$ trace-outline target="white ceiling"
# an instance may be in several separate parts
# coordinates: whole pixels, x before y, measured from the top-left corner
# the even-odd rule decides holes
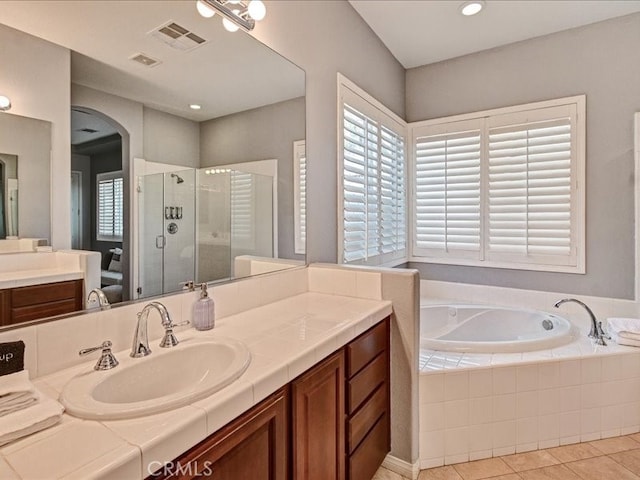
[[[72,82],[138,101],[150,107],[199,121],[303,96],[305,92],[305,72],[242,31],[231,33],[223,29],[219,15],[207,20],[196,13],[195,0],[127,1],[94,0],[90,1],[2,1],[0,8],[0,22],[78,52],[72,56]],[[183,53],[146,34],[171,20],[209,41],[194,50]],[[128,57],[141,52],[163,62],[151,68],[132,62]],[[188,108],[191,103],[202,104],[202,110],[196,112]]]
[[[527,39],[640,11],[640,0],[486,0],[485,8],[476,16],[464,17],[460,12],[460,7],[466,0],[348,0],[351,4],[405,68],[420,66]]]

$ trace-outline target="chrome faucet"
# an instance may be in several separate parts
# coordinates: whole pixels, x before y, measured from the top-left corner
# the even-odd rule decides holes
[[[576,303],[580,305],[586,310],[590,317],[591,321],[591,329],[588,335],[589,337],[594,339],[596,344],[599,345],[606,346],[606,343],[604,339],[604,333],[602,329],[601,322],[597,322],[596,318],[593,312],[586,304],[579,300],[572,298],[567,298],[559,301],[553,306],[557,308],[561,305],[568,302],[572,302]]]
[[[162,325],[165,329],[165,334],[159,345],[160,347],[165,348],[176,346],[179,342],[173,333],[173,328],[188,324],[189,322],[183,322],[179,324],[173,324],[169,312],[162,303],[153,301],[146,305],[137,315],[138,319],[134,335],[132,348],[130,356],[136,358],[144,357],[150,354],[151,350],[148,343],[148,336],[147,321],[150,310],[153,309],[157,310],[161,318]]]
[[[110,308],[110,304],[104,292],[99,288],[93,288],[89,293],[87,299],[87,304],[91,303],[92,296],[96,295],[97,303],[101,310],[105,310]]]

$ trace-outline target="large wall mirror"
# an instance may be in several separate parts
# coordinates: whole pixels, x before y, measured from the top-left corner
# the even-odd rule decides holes
[[[305,186],[305,72],[245,32],[226,32],[219,18],[205,19],[198,15],[194,1],[143,2],[72,2],[46,2],[13,2],[0,17],[1,23],[71,50],[71,101],[69,107],[71,134],[70,182],[71,246],[76,249],[102,252],[102,284],[119,302],[179,291],[184,281],[216,282],[305,264]],[[49,190],[42,189],[41,208],[34,212],[19,201],[19,236],[50,237]],[[27,186],[29,172],[18,153],[20,191]],[[4,146],[0,136],[0,159],[16,150]],[[41,231],[28,231],[29,222],[40,225]],[[9,136],[16,127],[6,127]]]

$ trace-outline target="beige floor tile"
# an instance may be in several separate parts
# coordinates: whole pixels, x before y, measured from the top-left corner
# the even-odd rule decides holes
[[[603,454],[602,452],[591,445],[587,443],[580,443],[578,444],[574,444],[558,447],[548,449],[544,450],[549,453],[562,463],[564,463],[600,456]]]
[[[511,473],[513,474],[502,475],[495,477],[491,477],[487,480],[522,480],[520,476],[515,473]]]
[[[610,458],[626,467],[627,469],[631,471],[637,475],[640,475],[640,449],[633,450],[629,450],[609,455]]]
[[[407,478],[402,476],[383,467],[380,467],[375,474],[372,480],[404,480]]]
[[[453,465],[455,469],[464,480],[476,480],[499,476],[513,473],[513,471],[501,458],[491,458],[472,462]]]
[[[590,442],[588,443],[606,454],[618,453],[622,451],[640,448],[640,443],[627,436],[622,437],[616,437]]]
[[[634,433],[636,434],[631,434],[627,436],[632,439],[638,442],[640,442],[640,433]]]
[[[423,470],[419,474],[418,480],[462,480],[462,478],[456,471],[453,466],[446,466]]]
[[[546,451],[542,450],[506,456],[501,458],[516,472],[535,469],[553,465],[561,463],[556,458]]]
[[[539,469],[525,471],[518,473],[523,480],[581,480],[580,477],[563,465],[555,465]]]
[[[605,456],[601,456],[569,463],[565,465],[584,480],[636,480],[640,479],[639,477],[627,469],[610,458]]]

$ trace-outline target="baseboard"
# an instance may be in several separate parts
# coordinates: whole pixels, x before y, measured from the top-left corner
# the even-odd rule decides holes
[[[410,463],[388,454],[383,461],[382,466],[387,469],[410,479],[415,480],[417,479],[420,471],[419,461],[413,464]]]

